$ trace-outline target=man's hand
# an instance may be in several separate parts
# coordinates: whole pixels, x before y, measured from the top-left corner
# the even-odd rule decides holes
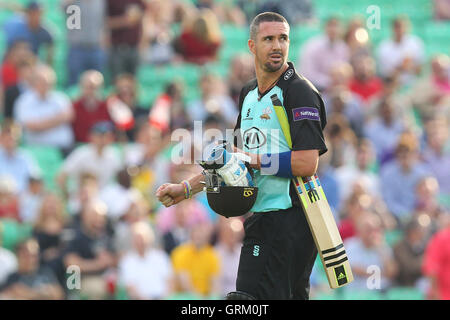
[[[250,157],[251,159],[250,163],[250,167],[254,169],[258,169],[258,171],[261,167],[261,163],[260,156],[257,154],[256,154],[245,152],[242,150],[233,145],[232,148],[233,152],[236,153],[241,153],[246,155]]]
[[[156,192],[156,196],[161,203],[166,207],[169,207],[178,203],[185,199],[184,185],[180,184],[173,184],[167,183],[162,185],[161,185]]]

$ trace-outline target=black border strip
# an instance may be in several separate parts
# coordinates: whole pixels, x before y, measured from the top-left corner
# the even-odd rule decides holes
[[[342,251],[334,255],[329,256],[325,257],[324,256],[324,261],[330,260],[338,257],[344,254],[346,254],[346,252],[347,251],[343,250]]]
[[[333,248],[327,249],[322,251],[322,255],[336,251],[341,248],[344,247],[344,244],[342,243],[337,246]]]
[[[342,259],[331,263],[324,265],[328,268],[336,265],[338,265],[348,260],[348,257],[347,256]]]

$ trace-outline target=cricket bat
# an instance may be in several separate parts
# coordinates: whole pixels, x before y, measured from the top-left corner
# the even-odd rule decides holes
[[[311,177],[296,178],[292,179],[296,188],[295,188],[305,213],[313,237],[330,286],[333,289],[341,287],[353,281],[353,277],[349,261],[339,232],[333,215],[318,177],[317,174]]]
[[[345,285],[353,281],[353,276],[343,242],[339,232],[333,215],[320,182],[316,173],[313,177],[296,177],[292,179],[297,193],[304,211],[313,237],[322,263],[324,267],[330,287],[334,289]],[[282,131],[288,145],[292,150],[292,143],[287,115],[285,110],[278,96],[275,94],[271,96],[273,107]]]

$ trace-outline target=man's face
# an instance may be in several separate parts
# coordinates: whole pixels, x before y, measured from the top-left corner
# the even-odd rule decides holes
[[[328,37],[331,41],[338,39],[341,33],[341,28],[340,23],[338,20],[334,20],[334,19],[327,23],[325,30]]]
[[[283,22],[263,22],[259,24],[257,36],[255,40],[249,39],[249,47],[251,51],[255,56],[257,65],[267,72],[276,72],[286,63],[289,51],[289,46],[290,42],[289,37],[289,25]]]
[[[41,21],[42,11],[39,9],[34,9],[36,10],[31,10],[27,12],[28,22],[29,26],[33,29],[35,29],[39,27],[41,23]]]

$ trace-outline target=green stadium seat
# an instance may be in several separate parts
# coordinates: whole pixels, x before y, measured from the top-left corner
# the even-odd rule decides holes
[[[1,239],[0,242],[3,247],[9,250],[14,251],[16,245],[20,242],[26,239],[31,236],[31,232],[32,228],[31,225],[18,223],[17,221],[9,219],[0,219],[0,235]]]
[[[385,239],[388,245],[391,246],[395,245],[403,236],[403,232],[400,230],[391,230],[385,232]]]
[[[28,153],[37,163],[40,167],[43,175],[44,185],[50,190],[55,190],[56,188],[55,181],[54,181],[59,169],[63,162],[63,158],[61,153],[59,149],[51,147],[43,146],[34,146],[24,145],[20,148]]]
[[[389,300],[422,300],[425,298],[423,293],[419,290],[415,288],[407,288],[400,287],[396,288],[392,288],[387,291],[386,295],[386,299]]]

